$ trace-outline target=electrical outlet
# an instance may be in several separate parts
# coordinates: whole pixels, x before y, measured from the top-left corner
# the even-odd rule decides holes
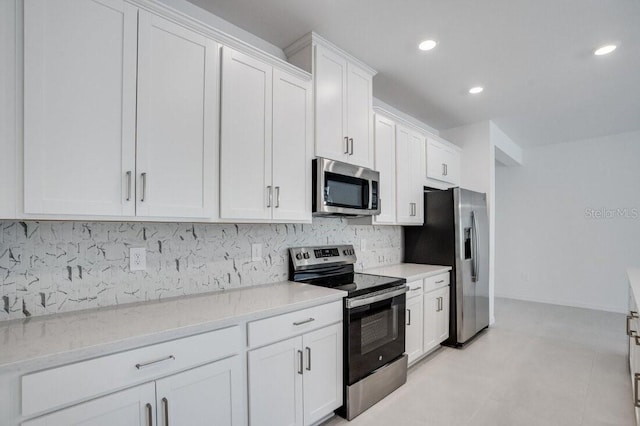
[[[262,245],[260,244],[252,244],[251,247],[251,255],[252,261],[256,262],[262,260]]]
[[[365,239],[361,239],[360,247],[361,251],[366,251],[367,249],[367,240]]]
[[[130,248],[130,271],[139,271],[146,270],[146,248]]]

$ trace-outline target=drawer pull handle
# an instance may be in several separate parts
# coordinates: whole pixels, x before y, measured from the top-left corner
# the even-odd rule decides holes
[[[168,401],[166,397],[162,397],[162,402],[164,410],[164,416],[165,426],[169,426],[169,412]]]
[[[309,323],[315,321],[315,318],[308,318],[308,319],[301,321],[293,322],[293,325],[296,326],[297,326]]]
[[[160,359],[143,363],[139,363],[134,366],[139,370],[146,367],[162,362],[168,361],[171,360],[175,360],[175,356],[171,355],[170,356]]]
[[[147,416],[147,422],[148,426],[153,426],[153,422],[152,405],[149,403],[146,404]]]
[[[416,287],[418,288],[414,288],[410,290],[411,292],[418,291],[422,290],[422,288],[420,287]]]
[[[436,284],[439,284],[444,282],[444,280],[443,280],[436,281]]]
[[[630,321],[630,320],[639,318],[638,317],[638,312],[634,311],[630,311],[630,315],[627,316],[627,324],[626,322],[627,328],[627,335],[631,336]]]
[[[640,407],[639,388],[639,386],[640,374],[636,373],[634,375],[634,403],[635,407]]]

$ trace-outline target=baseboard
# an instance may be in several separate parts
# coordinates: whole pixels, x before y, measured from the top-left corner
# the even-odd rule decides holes
[[[495,298],[501,298],[548,304],[581,308],[595,310],[627,314],[627,309],[618,307],[581,303],[573,301],[549,299],[543,298],[537,298],[517,296],[500,293],[495,293]]]

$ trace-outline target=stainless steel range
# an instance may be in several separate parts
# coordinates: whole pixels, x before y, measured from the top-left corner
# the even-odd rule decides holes
[[[291,248],[289,280],[348,291],[348,295],[344,300],[344,404],[336,413],[350,420],[364,411],[406,382],[407,370],[407,357],[404,353],[405,349],[405,313],[407,285],[405,279],[353,272],[356,259],[355,252],[352,245],[338,245],[334,246],[306,247]]]

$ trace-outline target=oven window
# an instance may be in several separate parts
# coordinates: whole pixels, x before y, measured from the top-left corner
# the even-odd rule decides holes
[[[367,208],[369,203],[369,194],[368,181],[364,179],[341,175],[329,172],[325,172],[324,200],[326,204],[333,206],[351,208],[359,208],[357,209]]]
[[[362,318],[361,323],[361,354],[365,354],[377,349],[397,339],[398,335],[397,308],[397,304],[390,309],[382,311],[366,317]]]

